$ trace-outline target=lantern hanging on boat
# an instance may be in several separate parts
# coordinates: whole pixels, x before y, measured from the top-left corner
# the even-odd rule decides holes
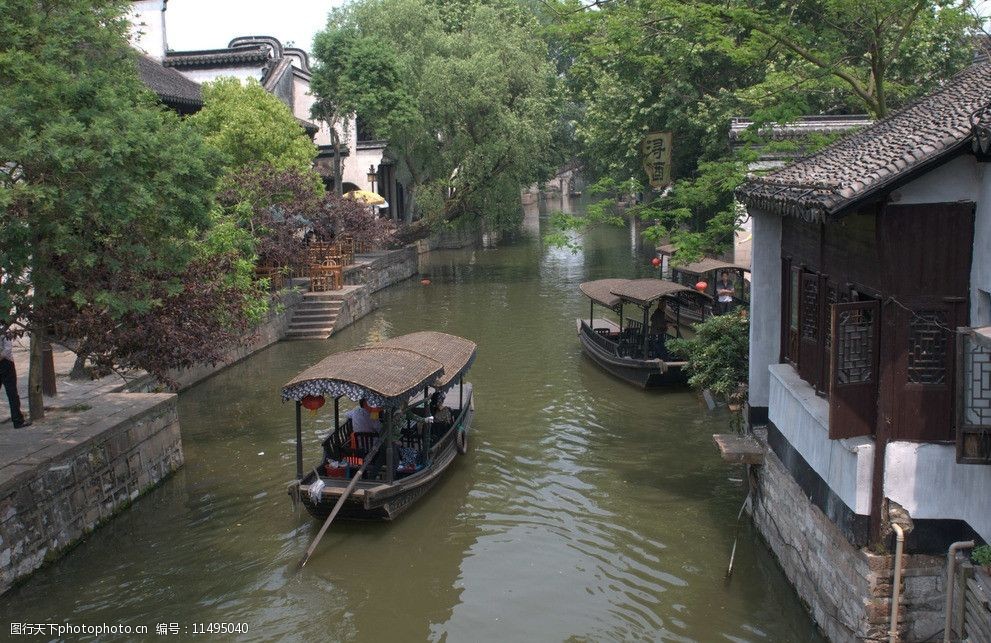
[[[321,408],[325,403],[325,398],[321,395],[305,395],[301,401],[301,405],[312,413],[315,414],[319,408]]]
[[[703,280],[701,280],[695,284],[695,287],[697,291],[704,293],[708,287],[708,283]]]
[[[651,264],[656,268],[660,266],[662,262],[661,262],[661,258],[655,257],[651,260]]]

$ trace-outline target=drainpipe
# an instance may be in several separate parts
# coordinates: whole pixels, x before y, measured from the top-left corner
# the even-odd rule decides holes
[[[947,554],[947,578],[946,587],[947,595],[945,605],[944,635],[943,639],[944,643],[950,643],[951,637],[951,619],[953,603],[953,587],[955,571],[955,555],[958,550],[972,548],[976,545],[974,540],[968,541],[959,541],[950,545]]]
[[[896,546],[895,557],[896,557],[893,581],[892,605],[889,634],[889,643],[897,643],[898,639],[897,626],[898,607],[902,567],[902,556],[904,541],[904,532],[902,528],[899,524],[892,522],[891,525],[896,534]]]

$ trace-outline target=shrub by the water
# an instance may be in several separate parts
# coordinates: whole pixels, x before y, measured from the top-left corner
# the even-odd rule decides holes
[[[711,317],[695,326],[695,336],[689,339],[673,339],[668,342],[668,349],[688,360],[689,385],[697,389],[708,389],[721,398],[733,403],[742,403],[746,396],[746,384],[748,377],[749,331],[749,317],[746,309],[742,308],[727,314]]]

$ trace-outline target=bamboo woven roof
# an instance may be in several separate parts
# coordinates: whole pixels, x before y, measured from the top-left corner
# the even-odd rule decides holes
[[[393,347],[411,350],[426,356],[443,364],[443,372],[436,380],[434,385],[438,388],[444,388],[456,379],[469,368],[475,359],[477,346],[474,342],[457,336],[435,331],[422,331],[405,335],[388,340],[378,345],[385,347]]]
[[[609,308],[616,308],[621,302],[620,298],[616,295],[612,293],[613,288],[617,287],[629,281],[625,279],[602,279],[580,284],[579,289],[584,294],[595,302],[600,304]]]
[[[644,279],[626,280],[612,289],[612,293],[621,299],[642,306],[648,305],[663,297],[675,295],[681,292],[696,292],[692,289],[667,280],[651,278],[642,278]]]
[[[442,363],[418,352],[398,347],[378,346],[341,352],[329,356],[301,373],[282,388],[282,399],[299,401],[307,395],[347,396],[354,401],[364,397],[374,406],[397,406],[403,402],[413,393],[428,385],[435,383],[444,370]]]
[[[680,271],[696,274],[702,274],[719,270],[746,270],[743,266],[739,266],[730,262],[728,262],[708,257],[706,257],[701,260],[683,265],[675,265],[673,268]]]

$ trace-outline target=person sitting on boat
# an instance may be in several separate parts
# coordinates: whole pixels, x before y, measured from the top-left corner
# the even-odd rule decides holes
[[[650,318],[649,337],[649,355],[654,358],[665,359],[667,355],[665,347],[665,342],[668,329],[668,323],[666,316],[663,301],[658,304],[656,309]]]
[[[348,412],[347,416],[352,420],[353,433],[380,434],[382,425],[379,417],[379,410],[369,406],[365,398],[359,399],[359,406]]]

